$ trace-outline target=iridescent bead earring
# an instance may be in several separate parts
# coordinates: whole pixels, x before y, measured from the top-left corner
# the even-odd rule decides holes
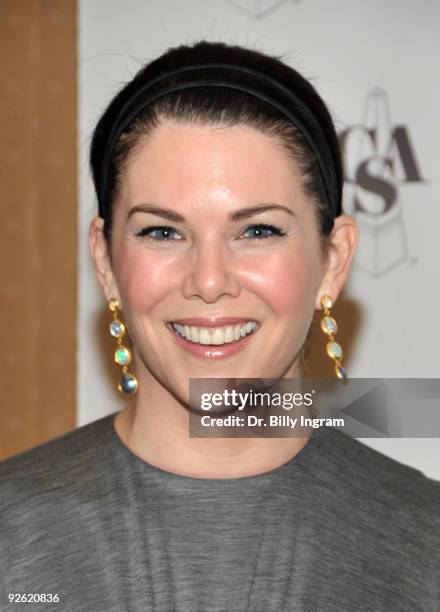
[[[328,341],[326,345],[326,351],[328,356],[334,360],[335,364],[335,373],[338,378],[346,380],[348,378],[346,370],[342,367],[341,362],[343,355],[342,348],[339,343],[334,340],[334,336],[337,332],[337,324],[335,319],[330,316],[330,309],[333,305],[333,299],[328,295],[324,295],[321,300],[321,305],[324,311],[324,315],[321,321],[321,329],[328,337]]]
[[[117,347],[114,353],[114,362],[122,367],[122,375],[118,385],[118,390],[125,395],[132,395],[136,393],[138,385],[138,381],[134,375],[128,372],[128,366],[131,362],[131,352],[127,347],[122,344],[122,339],[125,334],[126,329],[124,323],[120,320],[118,312],[120,309],[120,305],[118,300],[114,298],[111,298],[108,303],[109,308],[113,315],[113,319],[109,327],[110,333],[117,341]]]

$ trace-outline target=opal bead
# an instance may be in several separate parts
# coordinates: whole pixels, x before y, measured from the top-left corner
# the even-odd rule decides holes
[[[335,372],[337,377],[344,380],[348,379],[348,376],[346,370],[340,365],[336,364],[335,367]]]
[[[116,319],[111,322],[110,327],[110,332],[112,336],[118,338],[122,338],[125,332],[125,326],[122,322],[117,319]]]
[[[329,335],[334,334],[337,332],[337,325],[336,320],[332,317],[324,317],[321,321],[321,328],[323,332]]]
[[[119,391],[120,391],[126,395],[131,395],[136,392],[138,383],[136,378],[132,375],[128,373],[124,373],[121,378],[118,387]]]
[[[123,366],[128,365],[131,361],[131,354],[130,350],[126,347],[124,346],[120,346],[115,350],[114,357],[115,362],[119,365]]]
[[[326,349],[327,353],[331,358],[336,359],[342,359],[343,355],[342,347],[337,342],[333,341],[334,342],[328,342],[326,346]]]

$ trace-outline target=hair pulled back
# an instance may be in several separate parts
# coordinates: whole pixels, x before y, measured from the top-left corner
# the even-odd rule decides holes
[[[200,41],[191,46],[183,45],[172,48],[156,59],[142,67],[131,80],[114,97],[99,120],[93,133],[90,152],[90,166],[99,204],[100,215],[104,218],[104,237],[111,243],[113,209],[117,199],[125,166],[132,151],[163,121],[170,120],[188,124],[233,126],[240,125],[252,127],[267,135],[278,138],[287,152],[300,169],[305,192],[315,207],[321,236],[324,241],[332,229],[335,217],[342,212],[342,194],[343,176],[341,156],[337,136],[331,116],[325,104],[313,86],[303,76],[276,57],[254,50],[221,42]],[[237,65],[266,74],[270,79],[275,80],[294,94],[319,127],[319,138],[325,141],[326,158],[323,167],[331,166],[333,208],[323,195],[322,182],[316,157],[300,130],[281,112],[260,98],[238,90],[221,87],[200,87],[170,92],[143,106],[127,124],[109,151],[110,136],[127,103],[140,91],[142,96],[148,83],[173,70],[203,64],[214,63]],[[103,175],[103,161],[107,156],[108,164]],[[105,183],[105,197],[101,189],[103,179]]]

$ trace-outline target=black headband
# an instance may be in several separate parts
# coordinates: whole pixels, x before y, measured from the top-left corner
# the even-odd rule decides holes
[[[342,188],[341,179],[325,133],[319,122],[302,100],[287,87],[278,81],[253,69],[232,64],[209,63],[187,66],[162,74],[139,87],[129,99],[122,106],[111,129],[105,146],[99,185],[98,201],[100,217],[105,217],[107,182],[107,177],[113,150],[122,133],[143,109],[156,100],[168,94],[198,87],[222,87],[247,93],[267,103],[284,115],[299,131],[312,154],[317,165],[322,197],[335,217],[341,214],[341,200]],[[198,78],[196,74],[204,70],[206,74]]]

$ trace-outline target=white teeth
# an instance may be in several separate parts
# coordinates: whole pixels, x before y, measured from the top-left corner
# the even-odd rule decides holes
[[[215,330],[211,337],[211,344],[216,345],[220,345],[224,343],[224,335],[221,329],[215,329]]]
[[[234,329],[234,340],[237,341],[240,337],[241,333],[240,332],[240,325],[236,325]]]
[[[198,331],[198,342],[201,344],[207,345],[211,344],[211,340],[210,335],[207,329],[203,328]]]
[[[215,328],[210,328],[196,327],[171,323],[175,332],[192,342],[207,345],[220,345],[233,342],[251,333],[256,329],[257,325],[255,321],[246,322],[248,323]]]
[[[232,327],[227,327],[225,332],[224,333],[224,339],[226,343],[229,343],[234,341],[234,328]]]

